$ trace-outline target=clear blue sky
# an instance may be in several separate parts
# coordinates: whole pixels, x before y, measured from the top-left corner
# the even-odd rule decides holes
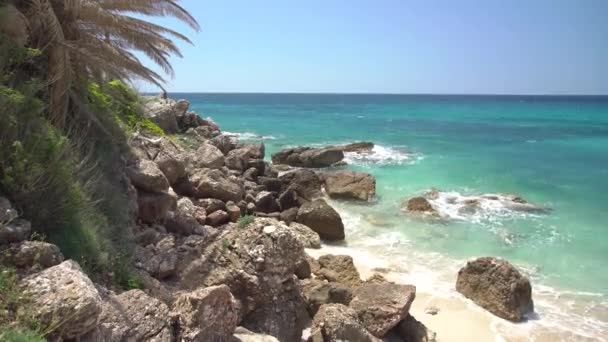
[[[203,29],[198,34],[173,20],[162,19],[160,23],[188,33],[195,45],[180,44],[184,59],[172,59],[177,76],[168,82],[167,89],[172,92],[320,92],[343,93],[386,93],[597,94],[608,94],[608,0],[376,0],[183,0],[182,4],[199,20]]]

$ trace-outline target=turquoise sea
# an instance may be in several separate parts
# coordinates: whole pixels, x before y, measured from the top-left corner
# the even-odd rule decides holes
[[[357,141],[371,141],[377,144],[373,154],[364,158],[349,156],[350,168],[367,171],[377,178],[378,201],[364,205],[332,201],[346,221],[348,245],[392,260],[417,277],[419,285],[440,289],[453,287],[457,270],[467,259],[487,255],[505,257],[525,271],[532,280],[538,321],[569,322],[579,334],[599,339],[608,335],[608,97],[471,96],[265,94],[170,94],[191,101],[191,109],[203,116],[211,116],[224,130],[248,139],[264,139],[268,154],[288,146],[333,144]],[[515,194],[534,204],[550,209],[544,213],[526,213],[488,205],[473,215],[460,215],[448,198],[497,193]],[[440,190],[445,201],[436,203],[448,219],[439,222],[411,218],[400,210],[402,200],[423,193],[432,188]]]

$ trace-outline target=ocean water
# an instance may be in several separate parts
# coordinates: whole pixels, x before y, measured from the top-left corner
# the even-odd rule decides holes
[[[362,204],[332,201],[346,223],[346,246],[367,251],[390,261],[395,267],[411,275],[417,286],[429,291],[453,291],[457,271],[468,259],[488,255],[505,257],[519,267],[531,278],[537,312],[524,327],[535,324],[598,340],[608,336],[608,97],[462,96],[364,95],[228,94],[170,94],[191,101],[191,108],[203,116],[211,116],[223,129],[246,139],[264,140],[269,154],[289,146],[334,144],[358,141],[372,141],[377,145],[373,154],[365,157],[348,155],[349,168],[368,172],[376,176],[378,197],[374,203]],[[466,197],[481,194],[513,194],[548,210],[544,212],[521,212],[485,201],[475,214],[462,213],[454,203]],[[433,188],[440,190],[440,199],[433,203],[446,218],[438,221],[410,217],[400,210],[403,200],[423,193]]]

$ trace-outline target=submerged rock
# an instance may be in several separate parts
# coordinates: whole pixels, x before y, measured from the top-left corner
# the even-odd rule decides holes
[[[456,286],[456,290],[482,307],[499,317],[515,322],[523,320],[525,314],[533,311],[532,289],[529,280],[520,273],[515,267],[505,260],[493,257],[483,257],[469,262],[459,271]]]
[[[415,197],[408,200],[406,204],[406,208],[405,208],[408,212],[415,213],[429,214],[433,215],[437,214],[437,212],[426,198],[422,197]]]

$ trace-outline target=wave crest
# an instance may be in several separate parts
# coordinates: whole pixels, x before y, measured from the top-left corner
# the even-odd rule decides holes
[[[344,159],[348,164],[355,165],[400,165],[414,162],[422,158],[420,155],[406,152],[396,148],[379,145],[375,145],[370,152],[344,152]]]

